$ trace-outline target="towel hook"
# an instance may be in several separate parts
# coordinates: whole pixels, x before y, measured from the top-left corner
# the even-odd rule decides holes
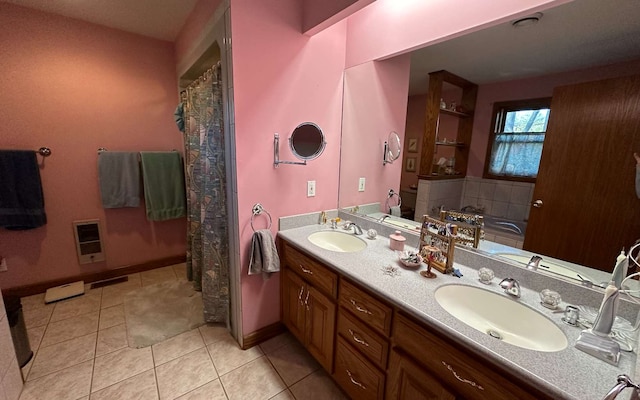
[[[272,218],[269,212],[265,210],[263,206],[259,203],[256,203],[252,208],[252,214],[250,222],[252,229],[254,232],[256,231],[253,224],[254,220],[254,217],[263,213],[263,211],[267,215],[269,222],[268,227],[265,229],[270,229],[272,225]]]

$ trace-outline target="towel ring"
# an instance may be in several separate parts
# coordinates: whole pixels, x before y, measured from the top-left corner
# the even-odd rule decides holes
[[[269,222],[268,227],[265,229],[270,229],[272,225],[272,218],[268,211],[266,211],[260,203],[257,203],[253,206],[252,211],[252,215],[250,221],[251,226],[253,231],[256,232],[256,231],[253,224],[254,220],[254,217],[263,213],[263,211],[267,215]]]

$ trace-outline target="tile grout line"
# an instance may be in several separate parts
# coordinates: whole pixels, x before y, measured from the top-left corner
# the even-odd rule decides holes
[[[91,398],[93,386],[93,381],[95,370],[96,362],[97,348],[98,344],[99,328],[101,312],[100,313],[101,308],[100,307],[102,303],[102,297],[103,291],[100,291],[100,300],[98,312],[98,324],[96,332],[96,338],[94,346],[94,353],[92,363],[92,368],[90,381],[89,386],[89,399]]]
[[[160,386],[159,384],[157,372],[157,367],[155,363],[155,355],[153,349],[153,345],[150,346],[150,348],[152,359],[153,370],[156,389],[156,394],[157,392],[158,399],[161,399],[159,387]],[[126,317],[125,319],[125,330],[126,328]],[[128,341],[128,332],[127,334],[127,343]]]

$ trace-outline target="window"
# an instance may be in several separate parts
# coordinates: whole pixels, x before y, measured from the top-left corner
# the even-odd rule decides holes
[[[493,113],[493,126],[488,147],[488,155],[485,167],[485,177],[492,178],[519,180],[532,182],[536,179],[550,112],[550,106],[551,98],[526,100],[495,103]]]

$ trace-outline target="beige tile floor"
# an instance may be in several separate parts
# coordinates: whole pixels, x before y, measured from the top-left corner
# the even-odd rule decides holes
[[[191,399],[233,400],[346,399],[331,379],[296,340],[288,332],[247,350],[241,350],[223,326],[206,325],[171,338],[147,348],[135,349],[128,347],[123,305],[123,299],[128,292],[144,286],[168,280],[180,279],[186,275],[184,263],[131,275],[128,282],[95,289],[87,288],[83,296],[48,305],[44,305],[44,294],[22,298],[25,321],[34,357],[22,370],[26,382],[20,400],[67,400]]]

